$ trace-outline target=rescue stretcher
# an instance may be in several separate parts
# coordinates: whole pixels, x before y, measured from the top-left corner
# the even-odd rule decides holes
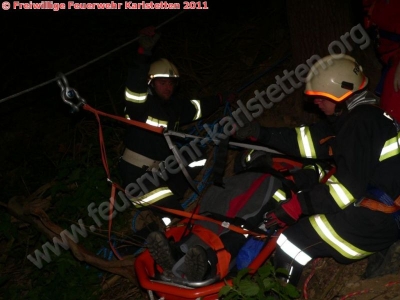
[[[135,270],[140,286],[148,292],[150,299],[179,300],[195,300],[200,299],[205,300],[218,299],[218,294],[222,287],[227,284],[232,285],[232,279],[226,278],[217,281],[210,284],[206,282],[201,282],[197,283],[198,287],[189,286],[181,284],[161,280],[157,273],[156,265],[148,250],[147,249],[136,258],[134,265]],[[276,244],[276,238],[283,229],[279,229],[274,235],[265,245],[256,258],[252,261],[248,267],[250,270],[250,274],[255,273],[260,266],[262,266],[275,250]],[[177,226],[168,228],[165,233],[168,238],[171,237],[176,241],[181,237],[186,226]]]
[[[206,281],[188,284],[183,282],[182,283],[165,280],[159,273],[163,271],[155,263],[147,248],[136,258],[134,266],[139,285],[146,290],[151,300],[155,299],[172,300],[207,300],[218,299],[218,292],[227,284],[232,285],[232,279],[229,275],[224,278],[216,278],[216,280],[209,279]],[[273,253],[276,247],[276,242],[277,238],[284,228],[280,228],[266,234],[266,241],[262,249],[254,259],[248,266],[250,274],[254,274],[270,257]],[[174,227],[168,227],[165,232],[167,238],[172,238],[176,243],[183,236],[187,226],[188,216]],[[302,163],[280,157],[273,158],[274,169],[283,171],[287,165],[294,167],[300,167]]]

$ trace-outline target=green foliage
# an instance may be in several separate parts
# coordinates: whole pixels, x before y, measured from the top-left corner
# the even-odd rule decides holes
[[[248,300],[252,299],[256,300],[275,299],[283,299],[287,300],[299,298],[300,296],[300,292],[293,285],[284,283],[284,282],[276,276],[279,274],[287,274],[286,269],[276,269],[268,262],[259,268],[255,274],[250,274],[250,269],[247,268],[239,271],[236,277],[232,279],[232,286],[225,281],[226,285],[221,289],[218,295],[221,298],[225,300],[236,299],[244,299]]]

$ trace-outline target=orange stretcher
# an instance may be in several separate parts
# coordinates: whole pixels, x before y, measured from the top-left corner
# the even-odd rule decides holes
[[[135,270],[140,286],[148,292],[150,299],[179,300],[195,300],[200,299],[205,300],[218,299],[218,294],[222,287],[227,284],[232,285],[232,279],[219,280],[219,281],[206,286],[196,287],[192,287],[175,283],[163,281],[159,279],[156,279],[156,274],[155,263],[148,250],[144,250],[136,259],[134,264]],[[251,269],[250,274],[255,273],[260,266],[262,266],[274,251],[276,246],[276,239],[277,237],[283,229],[280,229],[266,244],[255,259],[250,264],[247,268]],[[182,236],[185,226],[167,228],[166,234],[167,238],[171,237],[176,241]]]
[[[232,285],[232,279],[228,276],[222,279],[218,279],[210,282],[210,284],[196,285],[187,285],[169,281],[162,280],[158,274],[156,265],[148,250],[144,250],[136,259],[134,265],[137,278],[140,286],[147,291],[151,300],[155,299],[172,300],[213,300],[218,299],[218,292],[227,284]],[[265,237],[268,239],[264,246],[254,260],[249,264],[250,274],[254,274],[267,260],[273,253],[276,247],[276,242],[277,238],[284,228],[279,229],[271,236]],[[177,241],[183,236],[186,226],[181,226],[186,224],[187,220],[192,219],[200,219],[204,220],[202,216],[188,212],[178,212],[185,219],[175,227],[168,227],[165,233],[167,237]],[[292,160],[278,157],[274,159],[274,166],[277,170],[284,171],[286,165],[299,167],[303,164]],[[239,232],[237,227],[229,229]],[[172,213],[175,211],[171,210],[168,212]],[[216,221],[208,219],[212,222]],[[168,211],[168,209],[162,208],[163,209]]]

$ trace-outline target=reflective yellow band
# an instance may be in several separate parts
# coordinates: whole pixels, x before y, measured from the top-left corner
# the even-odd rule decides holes
[[[310,169],[315,171],[318,172],[319,177],[319,181],[321,181],[324,177],[326,174],[326,172],[320,165],[316,164],[314,165],[307,165],[303,168],[306,169]]]
[[[125,100],[130,101],[128,102],[139,103],[143,103],[146,101],[148,93],[137,93],[130,91],[127,87],[125,90]]]
[[[200,102],[199,100],[190,100],[191,102],[195,107],[196,111],[196,115],[194,116],[193,121],[198,119],[202,117],[201,107]]]
[[[150,77],[152,78],[156,78],[161,77],[168,78],[172,77],[173,78],[178,78],[179,76],[179,75],[163,74],[159,73],[161,74],[155,74]]]
[[[278,202],[283,201],[287,199],[286,193],[283,190],[279,189],[274,193],[275,194],[271,197],[274,199]]]
[[[314,229],[323,240],[332,247],[343,256],[350,259],[361,259],[373,253],[368,252],[358,248],[353,245],[339,236],[332,227],[328,221],[325,215],[314,215],[309,218],[310,222]]]
[[[133,203],[135,207],[141,207],[150,205],[156,202],[164,199],[168,197],[173,195],[172,191],[168,188],[166,187],[163,187],[156,189],[144,195],[138,197],[134,197],[130,199],[132,203]]]
[[[297,138],[299,147],[300,153],[302,157],[311,158],[316,158],[316,155],[315,150],[310,132],[309,127],[304,126],[302,127],[296,127]]]
[[[149,116],[147,120],[146,119],[146,123],[152,126],[159,127],[165,127],[165,129],[168,125],[168,122],[167,121],[159,120],[155,118]]]
[[[398,132],[397,136],[394,137],[386,141],[383,148],[382,149],[379,161],[382,161],[389,158],[394,156],[400,154],[400,132]]]
[[[281,233],[277,240],[277,243],[284,252],[288,255],[294,260],[298,262],[300,264],[304,266],[310,261],[311,261],[312,257],[311,257],[287,239],[287,237],[282,233]]]
[[[336,177],[332,175],[328,180],[326,184],[328,185],[329,189],[329,191],[331,195],[339,207],[342,209],[346,207],[355,201],[355,199],[351,193],[345,188],[343,184],[340,183]]]

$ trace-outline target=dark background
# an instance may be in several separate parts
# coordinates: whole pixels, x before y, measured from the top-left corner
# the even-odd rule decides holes
[[[136,41],[88,65],[87,63],[137,38],[139,28],[162,25],[158,32],[162,34],[153,54],[171,59],[177,66],[181,75],[180,91],[183,96],[198,97],[219,93],[226,94],[237,92],[239,99],[248,100],[256,89],[265,89],[285,69],[290,70],[314,54],[324,55],[328,44],[361,21],[361,1],[333,0],[272,0],[268,1],[242,1],[238,3],[223,1],[207,1],[208,10],[188,10],[178,16],[183,10],[67,10],[55,12],[48,10],[0,10],[0,193],[0,294],[9,299],[54,299],[62,294],[65,299],[88,299],[96,291],[107,276],[87,272],[88,266],[79,262],[67,251],[43,270],[38,270],[26,259],[27,255],[48,240],[40,231],[8,215],[7,203],[13,196],[28,198],[39,188],[54,180],[75,186],[72,192],[69,186],[53,197],[46,211],[53,222],[64,228],[87,214],[87,202],[108,200],[110,187],[106,182],[99,149],[97,121],[91,113],[84,111],[72,114],[60,95],[61,90],[54,78],[59,71],[65,74],[83,66],[67,76],[68,82],[94,108],[119,116],[123,115],[123,92],[129,62],[135,54],[138,45]],[[266,126],[292,126],[316,120],[320,117],[315,110],[306,112],[303,108],[302,90],[266,111],[258,121]],[[117,177],[114,168],[123,148],[124,125],[103,117],[102,121],[112,177]],[[317,295],[322,295],[325,287],[336,286],[329,293],[333,294],[357,278],[349,273],[339,275],[342,282],[332,283],[332,277],[342,267],[332,262],[332,268],[320,268],[319,276],[312,285]],[[380,75],[380,65],[373,52],[373,46],[357,54],[366,66],[371,82],[376,82]],[[130,293],[131,282],[120,282],[106,293],[102,299],[140,299]],[[87,248],[98,249],[99,241],[92,244],[86,238]],[[28,92],[24,91],[51,80],[53,81]],[[349,266],[356,276],[358,267]],[[23,93],[11,99],[3,99],[21,92]],[[101,242],[107,243],[106,232]]]
[[[4,201],[21,191],[21,176],[31,178],[23,180],[27,186],[24,192],[31,191],[53,176],[57,171],[45,156],[59,149],[60,144],[67,143],[74,128],[83,118],[92,118],[86,111],[71,115],[70,109],[61,99],[60,88],[54,79],[59,71],[65,74],[81,68],[66,76],[70,86],[76,89],[89,105],[97,109],[118,115],[123,115],[123,90],[129,62],[136,53],[138,45],[136,41],[92,63],[88,63],[137,38],[139,29],[152,25],[159,26],[161,37],[154,51],[154,56],[166,56],[177,65],[181,75],[181,94],[193,97],[234,91],[250,81],[261,70],[267,68],[268,64],[261,65],[269,57],[276,54],[276,49],[288,39],[285,27],[285,11],[283,1],[266,1],[227,5],[221,1],[207,1],[208,10],[142,10],[62,10],[58,11],[44,10],[1,10],[1,47],[0,132],[1,147],[0,154],[0,185],[8,185],[3,191]],[[48,178],[39,178],[47,174]]]
[[[56,187],[39,196],[39,202],[53,222],[62,228],[68,228],[80,218],[87,218],[87,203],[106,201],[110,194],[100,154],[97,122],[92,113],[82,110],[78,113],[71,113],[69,106],[62,101],[60,88],[54,78],[58,72],[67,73],[80,68],[67,76],[68,84],[77,90],[91,107],[119,116],[123,115],[124,86],[129,62],[136,53],[138,45],[136,41],[88,65],[87,63],[137,38],[140,28],[163,25],[157,31],[162,35],[152,54],[173,60],[180,71],[180,96],[198,97],[238,91],[244,101],[257,88],[262,89],[274,80],[274,72],[252,81],[288,52],[288,34],[283,0],[235,4],[219,1],[207,2],[209,9],[181,11],[141,10],[67,10],[55,12],[48,10],[18,10],[0,11],[1,32],[0,65],[1,74],[0,89],[0,253],[4,254],[0,259],[0,293],[10,299],[53,299],[62,295],[66,299],[87,299],[111,274],[101,273],[78,261],[66,250],[40,271],[25,258],[49,239],[33,226],[10,216],[7,206],[11,198],[20,197],[29,203],[37,190],[51,182],[56,182]],[[107,118],[101,118],[112,179],[119,180],[115,167],[122,150],[125,125]],[[108,246],[106,229],[102,237],[80,241],[95,254],[103,246]],[[125,296],[135,286],[125,280],[120,292],[103,295],[104,299],[139,299],[135,296]],[[114,231],[120,230],[119,221],[129,231],[132,216],[126,220],[117,217],[113,224]],[[5,99],[18,93],[22,93],[12,98]]]

